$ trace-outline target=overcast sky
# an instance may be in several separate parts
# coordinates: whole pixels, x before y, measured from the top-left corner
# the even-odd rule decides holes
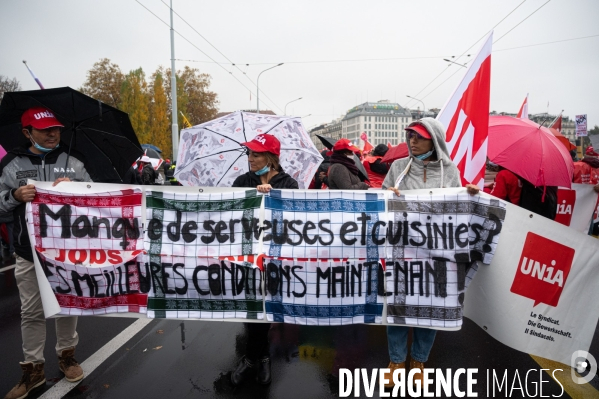
[[[422,99],[427,108],[442,107],[464,73],[464,68],[444,62],[443,58],[455,56],[456,62],[466,63],[473,58],[485,34],[495,26],[492,60],[491,110],[516,113],[528,92],[530,113],[550,112],[555,114],[564,109],[564,115],[588,114],[589,125],[599,124],[599,0],[523,0],[353,1],[300,0],[256,1],[219,1],[173,0],[173,8],[182,18],[175,16],[175,57],[177,70],[187,64],[211,75],[211,90],[218,93],[220,111],[256,108],[255,80],[262,70],[282,62],[282,66],[266,72],[260,77],[261,109],[271,109],[283,115],[285,104],[299,97],[304,99],[289,104],[286,113],[303,117],[307,128],[330,121],[361,102],[386,100],[413,108],[422,104],[408,101],[407,94]],[[52,0],[1,0],[0,5],[0,74],[17,78],[25,91],[38,88],[21,61],[25,59],[46,88],[63,86],[80,87],[93,63],[105,57],[119,65],[124,72],[140,67],[149,75],[160,65],[170,67],[170,29],[156,17],[169,23],[169,0]],[[473,56],[457,58],[465,52]],[[157,15],[152,15],[140,3]]]

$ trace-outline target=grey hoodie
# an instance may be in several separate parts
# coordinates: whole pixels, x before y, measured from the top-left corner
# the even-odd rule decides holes
[[[453,162],[450,158],[446,145],[445,130],[442,124],[435,119],[427,117],[415,122],[410,125],[419,124],[424,126],[431,135],[438,160],[429,163],[425,166],[423,162],[412,155],[409,143],[408,144],[409,157],[394,161],[382,185],[383,190],[394,186],[397,179],[411,161],[410,168],[400,183],[398,189],[403,190],[434,188],[462,187],[459,171]],[[424,171],[426,167],[426,183],[424,180]]]

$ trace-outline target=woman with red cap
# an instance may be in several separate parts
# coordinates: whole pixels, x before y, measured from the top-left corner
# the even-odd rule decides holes
[[[256,188],[259,192],[267,193],[272,189],[299,189],[298,183],[291,176],[284,172],[280,165],[280,142],[276,137],[267,134],[257,135],[253,140],[240,144],[249,150],[248,158],[250,171],[236,178],[232,186],[237,187]],[[261,384],[269,384],[271,380],[271,369],[268,336],[271,323],[244,323],[248,334],[245,355],[231,375],[231,383],[238,386],[251,375],[256,375],[257,382]]]
[[[445,130],[442,124],[433,118],[424,118],[409,125],[407,129],[409,157],[396,160],[392,165],[383,183],[382,188],[393,191],[396,195],[400,196],[400,189],[406,190],[436,188],[461,187],[460,173],[450,157],[446,145]],[[410,356],[410,369],[420,369],[420,373],[415,374],[414,381],[419,380],[422,385],[424,364],[428,359],[436,334],[436,329],[413,327],[413,339]],[[389,356],[391,360],[388,367],[391,371],[391,376],[395,369],[404,369],[408,351],[407,342],[409,327],[389,325],[387,331]],[[475,185],[469,184],[465,186],[471,195],[478,193],[480,189]],[[394,385],[390,377],[390,383],[385,386],[390,387]]]
[[[362,182],[358,174],[358,169],[354,161],[354,153],[360,151],[357,147],[353,146],[348,139],[342,138],[335,143],[333,147],[333,152],[330,161],[331,165],[328,172],[328,184],[330,189],[338,189],[367,190],[370,186],[366,183]]]

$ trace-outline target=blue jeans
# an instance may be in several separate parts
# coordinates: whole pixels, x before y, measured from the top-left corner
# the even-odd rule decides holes
[[[406,361],[407,355],[407,343],[409,327],[403,326],[387,326],[388,347],[390,358],[393,363],[402,363]],[[437,330],[424,328],[413,327],[413,339],[411,351],[411,358],[417,361],[424,363],[428,360],[429,355],[433,345]]]

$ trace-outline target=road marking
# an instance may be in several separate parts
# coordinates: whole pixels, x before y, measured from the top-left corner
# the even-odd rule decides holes
[[[120,348],[136,334],[154,319],[140,318],[130,325],[82,363],[81,366],[86,376],[88,376],[110,356]],[[77,386],[80,382],[85,380],[85,378],[76,383],[72,383],[63,378],[42,395],[39,399],[56,399],[61,398]]]
[[[563,387],[564,390],[572,399],[599,398],[599,391],[588,383],[582,384],[577,384],[573,382],[571,375],[571,367],[562,363],[536,356],[530,355],[532,359],[544,369],[550,369],[546,373],[553,378],[553,370],[558,369],[562,369],[562,371],[555,371],[555,377]]]
[[[5,268],[0,268],[0,272],[8,271],[9,270],[13,269],[17,266],[15,265],[10,265],[12,266],[3,267]]]

